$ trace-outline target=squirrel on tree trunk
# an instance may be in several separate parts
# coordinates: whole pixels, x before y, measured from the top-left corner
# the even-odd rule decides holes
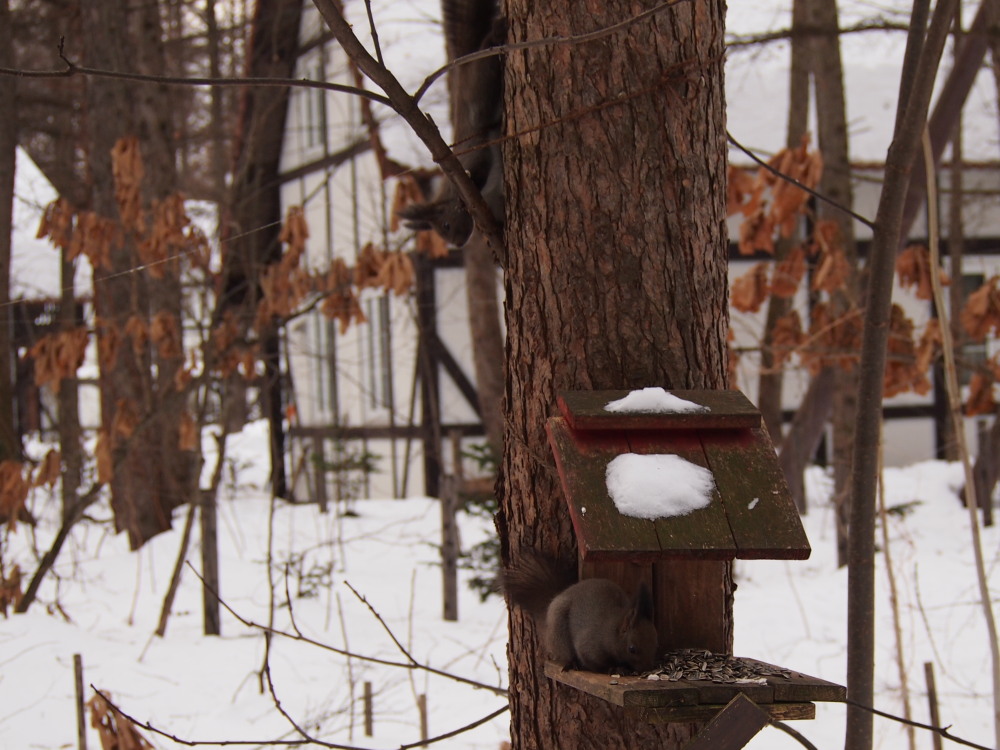
[[[502,588],[509,602],[524,609],[543,631],[543,639],[550,657],[564,669],[579,668],[596,672],[606,672],[615,668],[626,668],[640,673],[656,667],[658,635],[653,620],[652,595],[643,582],[634,597],[630,597],[621,586],[608,579],[598,578],[576,581],[575,572],[532,550],[526,550],[518,561],[501,573]]]
[[[479,189],[497,221],[502,224],[504,219],[503,172],[500,142],[502,130],[503,74],[500,56],[493,55],[455,67],[449,73],[454,147],[463,166]],[[468,54],[504,44],[507,24],[499,14],[496,0],[442,0],[443,22],[449,62]],[[435,230],[449,244],[460,248],[465,246],[476,233],[472,217],[453,184],[445,179],[430,202],[409,206],[397,212],[411,230]]]

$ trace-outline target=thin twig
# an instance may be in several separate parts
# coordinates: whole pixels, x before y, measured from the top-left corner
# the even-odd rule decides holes
[[[297,728],[301,736],[295,739],[255,740],[195,740],[185,739],[159,728],[147,721],[141,720],[124,711],[106,694],[91,684],[91,689],[104,700],[112,711],[128,721],[133,725],[181,745],[191,747],[203,745],[224,746],[302,746],[304,741],[333,750],[373,750],[366,747],[327,742],[312,736],[299,727],[280,707],[279,711]],[[399,750],[405,750],[445,740],[471,730],[503,714],[510,707],[504,706],[499,709],[479,719],[447,733],[413,743],[399,746]]]
[[[371,0],[365,0],[365,6],[371,35],[376,54],[376,58],[381,65],[385,64],[375,23],[372,9]]]
[[[879,453],[878,500],[878,509],[882,530],[883,553],[890,594],[890,603],[895,641],[895,653],[902,697],[904,716],[907,720],[912,718],[909,686],[903,649],[903,639],[900,621],[899,600],[890,540],[888,512],[885,497],[885,472],[883,442],[880,439],[878,449]],[[910,750],[916,750],[915,732],[913,726],[907,726],[907,737]],[[932,268],[932,274],[937,271]]]
[[[79,75],[94,77],[173,86],[262,87],[281,87],[310,88],[344,93],[368,99],[392,108],[389,99],[374,92],[349,85],[304,79],[242,77],[238,78],[214,77],[183,77],[121,72],[88,67],[76,64],[64,55],[64,40],[60,40],[59,57],[66,66],[63,70],[31,70],[0,67],[0,74],[22,78],[45,79],[72,78]]]
[[[401,745],[399,750],[409,750],[412,748],[419,747],[445,740],[471,730],[501,715],[505,712],[509,710],[509,705],[506,705],[488,715],[457,729],[448,732],[431,738],[424,739],[418,742]]]
[[[841,703],[870,713],[874,715],[935,733],[955,743],[980,750],[996,750],[996,749],[967,740],[952,734],[948,731],[951,725],[944,727],[936,726],[905,718],[847,699],[841,699]]]
[[[205,745],[222,746],[282,746],[301,747],[303,743],[303,738],[264,740],[257,739],[249,740],[195,740],[185,739],[161,729],[147,721],[141,720],[127,713],[114,703],[109,696],[91,684],[91,689],[107,703],[111,710],[134,725],[179,744],[190,747]],[[311,739],[309,741],[334,750],[372,750],[368,748],[323,742],[319,740]]]
[[[942,285],[938,271],[940,263],[937,222],[936,176],[929,130],[925,125],[922,134],[922,144],[927,183],[931,280],[940,326],[944,364],[945,382],[954,435],[965,476],[965,504],[968,511],[972,544],[972,551],[991,657],[991,671],[993,694],[993,717],[995,742],[1000,747],[1000,649],[996,622],[993,611],[978,519],[976,481],[966,440],[960,388],[958,384],[953,337],[945,306]]]
[[[780,29],[772,31],[747,35],[730,35],[725,46],[730,50],[738,50],[742,48],[760,46],[774,42],[786,41],[790,39],[801,38],[809,39],[835,36],[839,39],[846,35],[867,32],[908,31],[909,25],[885,21],[864,21],[851,26],[832,30],[828,27],[806,26]]]
[[[246,627],[258,630],[272,636],[279,636],[292,641],[302,642],[339,655],[379,665],[405,669],[418,669],[480,689],[487,690],[501,696],[505,696],[509,693],[506,689],[450,673],[419,662],[407,654],[408,662],[394,661],[348,651],[317,640],[303,634],[292,633],[271,626],[263,625],[248,619],[236,612],[225,600],[220,598],[220,604],[238,621]],[[208,585],[198,571],[189,562],[188,565],[204,586]],[[399,642],[389,631],[395,643]]]
[[[800,733],[784,722],[776,720],[771,720],[770,725],[786,733],[797,741],[808,750],[817,750],[819,749]]]

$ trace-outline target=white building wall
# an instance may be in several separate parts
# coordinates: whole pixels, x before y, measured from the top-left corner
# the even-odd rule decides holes
[[[993,168],[969,169],[964,178],[965,202],[963,225],[965,236],[969,242],[1000,235],[1000,202],[995,198],[1000,190],[1000,172]],[[936,450],[933,419],[920,416],[887,420],[884,430],[885,461],[887,465],[902,465],[935,457]],[[751,350],[759,347],[766,317],[766,304],[758,313],[730,312],[735,347]],[[875,217],[881,187],[880,174],[875,168],[861,171],[854,183],[856,212],[868,218]],[[894,285],[893,302],[900,305],[915,324],[915,338],[919,338],[933,314],[930,301],[917,299],[912,289],[902,289],[897,281]],[[783,404],[786,411],[797,408],[809,384],[810,374],[794,358],[785,371]],[[966,276],[980,275],[987,279],[1000,273],[1000,240],[995,247],[985,246],[986,253],[964,255],[962,273]],[[735,385],[756,404],[758,390],[759,356],[756,352],[749,352],[741,358]],[[909,392],[885,399],[884,406],[927,406],[933,403],[933,393],[924,395]],[[942,186],[939,199],[943,233],[947,235],[948,172],[944,169],[938,178]],[[760,258],[732,261],[729,271],[730,283],[751,269]],[[967,445],[975,452],[979,419],[965,419]],[[800,290],[793,303],[807,329],[809,324],[806,293]],[[920,214],[909,236],[916,238],[926,237],[926,216]],[[857,241],[871,241],[872,230],[857,220],[854,225]],[[995,354],[1000,344],[995,338],[986,342],[986,356]],[[732,238],[738,236],[739,217],[731,217],[729,224]],[[942,261],[947,271],[949,260],[946,256]]]
[[[340,332],[338,322],[326,319],[318,309],[290,323],[287,333],[287,352],[294,388],[298,424],[310,427],[402,427],[420,420],[419,394],[412,400],[417,362],[417,301],[413,294],[399,297],[365,289],[359,300],[368,322]],[[353,267],[359,251],[368,243],[394,250],[409,239],[409,231],[387,235],[394,180],[383,184],[375,155],[369,151],[336,167],[320,169],[283,185],[284,205],[303,205],[310,232],[305,262],[312,270],[325,269],[337,256]],[[286,172],[337,153],[368,137],[357,96],[303,88],[292,91],[281,170]],[[374,3],[384,52],[399,57],[389,67],[419,81],[439,65],[443,50],[439,29],[428,15],[422,24],[414,22],[413,7]],[[378,456],[379,474],[370,476],[363,495],[387,497],[421,494],[424,488],[422,443],[370,438],[362,447]],[[451,267],[435,272],[437,334],[456,358],[469,380],[474,382],[463,270]],[[356,86],[339,46],[333,41],[307,48],[299,62],[295,76]],[[475,423],[475,412],[442,370],[439,399],[443,424]],[[420,159],[405,128],[383,108],[375,106],[375,115],[382,120],[382,136],[393,148],[392,157]],[[304,454],[315,446],[292,440],[290,461],[298,497],[316,496],[317,489],[309,472],[294,469],[312,463]],[[319,36],[322,23],[313,4],[305,4],[302,38],[306,47]],[[425,104],[440,107],[445,92],[443,81],[429,91]],[[451,466],[450,450],[445,440],[445,466]],[[365,12],[362,3],[353,3],[353,11]],[[329,482],[327,495],[331,498],[337,487]],[[401,40],[410,37],[409,53]],[[424,37],[429,44],[411,44]],[[361,450],[361,442],[350,449]]]
[[[313,312],[289,325],[288,348],[300,424],[317,426],[331,425],[370,426],[405,425],[419,415],[419,403],[411,403],[416,362],[416,303],[412,297],[386,299],[369,290],[361,300],[370,322],[341,334],[334,323]],[[369,153],[336,167],[319,171],[284,185],[286,205],[304,204],[311,233],[307,261],[311,268],[324,268],[333,257],[343,257],[350,265],[365,242],[386,243],[382,228],[388,223],[388,199],[393,186],[382,184],[374,157]],[[283,165],[286,171],[340,150],[364,136],[358,99],[350,96],[300,89],[293,92]],[[373,6],[388,63],[411,91],[442,61],[442,43],[434,14],[439,12],[438,3],[403,2],[374,1]],[[470,381],[474,381],[463,272],[458,267],[436,273],[436,318],[438,331]],[[423,488],[421,443],[372,439],[367,448],[380,456],[380,475],[372,477],[365,494],[380,496],[416,494]],[[968,237],[1000,236],[1000,177],[993,168],[966,174],[965,230]],[[887,463],[896,464],[932,457],[934,450],[933,423],[928,419],[909,419],[888,423],[885,432]],[[335,42],[307,50],[300,63],[297,76],[354,84]],[[400,120],[376,107],[391,156],[427,167],[427,154]],[[440,378],[440,406],[444,423],[473,422],[474,412],[443,371]],[[860,172],[855,181],[856,211],[874,218],[881,182],[877,168]],[[735,345],[752,348],[759,343],[764,314],[732,313]],[[797,407],[809,383],[809,374],[793,366],[785,378],[784,403],[789,410]],[[756,401],[757,382],[756,354],[745,355],[735,383]],[[930,316],[930,305],[897,288],[895,297],[921,328]],[[429,92],[422,103],[432,109],[436,123],[447,125],[443,78]],[[967,256],[966,273],[982,273],[987,277],[1000,272],[997,255]],[[306,3],[302,39],[316,39],[322,26],[315,7]],[[367,29],[362,3],[348,3],[347,12],[357,29]],[[930,403],[930,396],[907,394],[888,400],[887,405]],[[731,280],[747,270],[753,262],[738,260],[731,265]],[[856,221],[855,229],[858,240],[870,240],[871,229]],[[805,293],[801,293],[795,303],[807,325]],[[738,126],[757,121],[751,118],[733,118]],[[922,218],[912,234],[926,234]],[[445,440],[445,466],[453,463]],[[298,461],[304,447],[298,444],[292,465]],[[389,239],[389,244],[404,241],[404,233]],[[948,175],[943,171],[938,180],[946,187]],[[729,223],[735,238],[736,220]],[[302,493],[316,492],[303,485]]]

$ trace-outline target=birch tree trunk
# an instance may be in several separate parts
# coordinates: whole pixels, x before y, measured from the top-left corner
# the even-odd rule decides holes
[[[726,154],[723,77],[724,2],[694,3],[680,3],[593,42],[545,46],[508,53],[505,85],[507,216],[506,314],[508,338],[505,447],[498,523],[506,560],[526,545],[569,559],[575,555],[571,525],[544,432],[559,390],[625,388],[659,385],[669,388],[726,388],[726,335],[728,330],[725,207]],[[576,748],[680,747],[695,731],[690,724],[653,725],[627,721],[618,708],[546,679],[533,625],[517,610],[510,613],[510,667],[513,747]],[[624,21],[655,4],[618,1],[595,3],[509,1],[507,11],[512,42],[592,32]],[[728,563],[709,562],[663,566],[675,585],[721,613],[714,631],[697,636],[723,649],[732,647],[732,578]]]

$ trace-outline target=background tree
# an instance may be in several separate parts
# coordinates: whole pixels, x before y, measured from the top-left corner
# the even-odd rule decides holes
[[[125,454],[112,480],[112,501],[118,530],[127,530],[134,549],[171,524],[171,510],[189,499],[186,494],[192,469],[190,455],[178,450],[184,396],[174,386],[174,378],[183,361],[179,351],[142,352],[128,345],[118,346],[132,320],[149,330],[151,325],[173,326],[179,339],[181,295],[178,258],[157,258],[155,249],[139,241],[151,223],[160,219],[153,214],[178,187],[170,99],[164,86],[137,86],[111,78],[88,78],[85,106],[87,152],[92,183],[92,205],[97,221],[121,221],[121,235],[107,242],[106,254],[94,269],[95,309],[100,355],[101,410],[106,440]],[[162,74],[165,66],[160,4],[152,2],[133,7],[123,2],[86,3],[81,8],[85,64],[105,70]],[[138,258],[147,264],[142,272],[136,267]]]
[[[10,316],[10,270],[16,152],[17,121],[16,88],[14,79],[0,76],[0,100],[8,102],[7,114],[0,119],[0,304],[5,312],[0,318],[3,323],[0,327],[0,461],[19,459],[20,448],[15,427],[13,407],[14,397],[11,372],[13,367]],[[0,0],[0,67],[12,67],[14,61],[9,0]]]
[[[222,234],[226,249],[222,274],[222,289],[215,316],[217,325],[227,313],[233,314],[243,335],[249,329],[260,295],[258,280],[266,267],[281,257],[280,229],[281,211],[279,169],[290,90],[283,87],[254,87],[243,90],[237,135],[236,159],[230,205],[224,209],[226,218]],[[291,78],[297,57],[302,3],[297,0],[259,0],[255,7],[247,56],[246,73],[249,77],[272,78]],[[258,333],[265,372],[261,392],[261,411],[269,421],[271,438],[272,492],[282,498],[287,494],[284,466],[284,442],[279,333],[276,326],[269,325]]]
[[[726,146],[724,126],[723,57],[724,3],[675,4],[593,43],[552,45],[507,54],[505,175],[508,188],[506,299],[508,346],[505,449],[499,526],[506,559],[518,556],[525,545],[571,560],[575,556],[573,534],[543,428],[560,389],[631,388],[656,384],[671,388],[725,388],[727,376],[726,235],[725,223]],[[607,704],[545,679],[534,628],[518,610],[510,616],[510,661],[512,738],[516,747],[619,748],[657,741],[670,748],[691,735],[691,726],[629,723]],[[566,2],[541,4],[514,0],[507,5],[511,42],[585,33],[625,21],[653,3],[607,2],[597,6]],[[721,650],[731,648],[731,574],[726,562],[665,564],[655,574],[669,578],[679,598],[694,598],[718,613],[718,633],[701,635],[721,640]]]

